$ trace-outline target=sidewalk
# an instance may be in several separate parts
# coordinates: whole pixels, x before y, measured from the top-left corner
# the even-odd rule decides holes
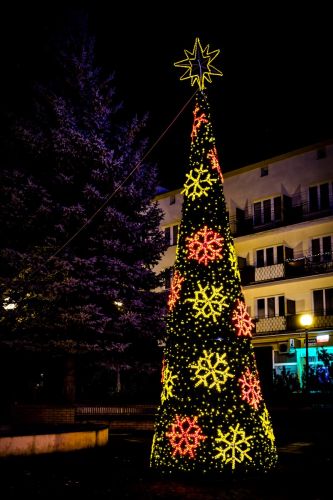
[[[0,460],[0,495],[3,500],[26,497],[30,494],[35,499],[45,499],[54,498],[67,499],[86,498],[116,500],[174,500],[279,500],[298,499],[324,500],[332,498],[331,479],[333,468],[333,411],[325,409],[318,410],[306,409],[292,412],[284,408],[273,412],[274,425],[279,455],[279,465],[275,471],[262,477],[224,480],[186,479],[161,478],[149,469],[149,460],[152,432],[140,432],[129,434],[111,434],[108,446],[104,448],[70,453],[44,456],[8,458]]]

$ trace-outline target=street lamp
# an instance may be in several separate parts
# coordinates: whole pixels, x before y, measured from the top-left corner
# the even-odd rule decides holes
[[[309,366],[308,345],[308,327],[312,326],[313,320],[313,316],[310,314],[302,314],[300,318],[300,324],[304,327],[305,331],[305,345],[306,349],[305,370],[305,388],[306,392],[308,392],[309,386]]]

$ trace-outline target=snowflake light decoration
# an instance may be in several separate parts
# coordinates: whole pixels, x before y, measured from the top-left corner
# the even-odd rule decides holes
[[[171,285],[170,291],[168,299],[168,306],[170,311],[172,311],[180,297],[180,293],[182,285],[183,282],[185,278],[181,276],[178,270],[176,270],[173,275]]]
[[[265,406],[263,413],[260,417],[261,422],[262,420],[262,426],[263,424],[264,431],[267,436],[271,441],[272,445],[274,443],[275,439],[275,438],[271,423],[269,413],[266,407]]]
[[[242,399],[252,406],[256,410],[258,409],[258,405],[262,398],[260,384],[259,380],[257,376],[251,372],[248,367],[242,377],[238,380],[241,385]]]
[[[174,450],[173,452],[173,456],[179,455],[182,456],[188,455],[192,460],[195,456],[196,448],[199,446],[201,441],[205,440],[208,436],[203,435],[201,427],[197,423],[198,417],[183,417],[176,415],[176,421],[171,424],[171,431],[166,433],[166,435],[169,439],[171,445]]]
[[[225,385],[228,379],[235,376],[229,373],[230,369],[226,357],[225,353],[221,355],[211,351],[203,350],[203,356],[198,359],[197,362],[190,365],[191,369],[195,370],[195,374],[192,378],[192,380],[197,379],[196,387],[202,384],[210,389],[215,387],[218,392],[221,392],[221,386]]]
[[[208,119],[206,117],[205,113],[202,112],[199,116],[198,113],[200,110],[199,106],[196,104],[194,111],[193,110],[194,120],[191,135],[192,142],[198,135],[198,130],[200,127],[202,123],[208,123]]]
[[[224,182],[222,171],[218,160],[216,147],[214,145],[213,149],[210,150],[207,156],[211,163],[212,168],[217,170],[219,176],[222,182]]]
[[[186,302],[193,302],[193,309],[197,311],[195,318],[202,316],[206,318],[212,317],[213,321],[217,323],[217,317],[222,315],[223,308],[228,307],[229,303],[226,303],[227,297],[222,295],[221,291],[224,287],[222,286],[218,288],[212,285],[211,289],[208,284],[204,289],[200,282],[198,282],[199,289],[195,293],[195,297],[192,299],[186,299],[185,303]]]
[[[229,246],[229,250],[230,254],[229,255],[229,259],[232,271],[233,271],[236,277],[239,281],[241,280],[240,275],[240,273],[238,267],[238,261],[235,250],[233,245],[230,244]]]
[[[163,376],[163,387],[162,391],[161,398],[162,403],[167,399],[174,396],[173,395],[174,379],[178,378],[177,375],[172,375],[172,373],[166,364],[164,365]]]
[[[206,226],[202,227],[204,228],[198,230],[192,237],[187,237],[188,258],[197,260],[200,263],[207,265],[209,261],[217,260],[222,257],[223,237],[219,233],[214,231],[210,229]]]
[[[212,63],[218,55],[220,51],[219,49],[213,51],[209,51],[209,44],[203,49],[199,38],[197,37],[194,44],[193,51],[194,52],[184,49],[186,59],[174,63],[175,67],[185,68],[186,70],[179,80],[183,80],[190,79],[192,87],[196,82],[200,90],[205,89],[205,81],[211,83],[211,76],[222,76],[222,72],[212,65]]]
[[[183,194],[193,201],[196,198],[203,196],[208,196],[207,193],[212,185],[218,179],[211,178],[210,172],[208,174],[208,169],[204,169],[202,163],[199,168],[195,168],[186,175],[187,179],[184,185],[184,189],[180,192]]]
[[[255,326],[248,312],[247,313],[247,308],[244,302],[238,299],[237,299],[235,304],[237,304],[233,310],[232,315],[232,322],[236,330],[237,336],[252,337],[252,330]]]
[[[235,468],[236,462],[241,463],[246,459],[252,461],[251,457],[248,453],[251,447],[249,442],[254,436],[246,436],[245,431],[239,428],[240,423],[237,423],[236,427],[230,426],[229,428],[229,432],[223,434],[222,430],[218,428],[218,436],[216,439],[216,443],[221,443],[225,446],[220,446],[215,449],[219,453],[214,457],[215,459],[222,458],[222,461],[226,463],[226,464],[231,462],[233,471]]]
[[[163,384],[164,382],[164,374],[166,367],[166,362],[164,357],[163,356],[162,363],[161,379],[161,383]]]

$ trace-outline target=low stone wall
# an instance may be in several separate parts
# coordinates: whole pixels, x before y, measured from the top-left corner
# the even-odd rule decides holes
[[[77,405],[75,418],[77,422],[95,422],[93,423],[101,422],[108,425],[111,431],[152,431],[154,428],[156,410],[157,406],[154,404],[134,404],[132,405],[109,405],[105,406],[99,405]]]
[[[0,457],[20,455],[29,455],[42,454],[56,452],[66,452],[106,445],[108,441],[109,428],[100,426],[100,429],[85,430],[69,432],[52,433],[44,434],[18,435],[0,437]]]
[[[57,425],[64,424],[73,424],[75,421],[75,408],[70,406],[33,405],[18,405],[13,408],[13,419],[16,424],[53,424]]]

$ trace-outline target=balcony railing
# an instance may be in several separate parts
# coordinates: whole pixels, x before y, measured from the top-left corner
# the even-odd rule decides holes
[[[252,335],[255,337],[274,334],[278,335],[284,332],[292,332],[304,330],[300,323],[300,318],[301,314],[296,314],[294,315],[278,316],[259,318],[255,318],[255,331]],[[313,323],[311,326],[310,331],[329,329],[333,329],[333,315],[331,312],[328,314],[322,313],[313,315]]]
[[[249,211],[239,211],[241,215],[235,216],[231,216],[229,219],[231,232],[234,237],[250,234],[267,230],[274,228],[302,222],[309,220],[326,217],[333,214],[333,199],[329,199],[329,205],[324,207],[318,207],[314,210],[311,206],[309,202],[300,202],[299,200],[306,195],[304,194],[293,197],[283,197],[283,204],[279,218],[273,219],[267,222],[263,222],[259,224],[255,224],[254,219],[254,215]]]
[[[333,252],[327,252],[323,254],[314,255],[310,256],[306,256],[296,259],[288,259],[285,263],[285,278],[292,278],[304,276],[324,273],[333,271]]]
[[[313,315],[313,323],[309,329],[310,331],[314,330],[318,330],[327,329],[333,328],[333,315],[330,311],[329,314],[325,314],[325,312],[321,312],[323,313]],[[291,315],[287,316],[287,331],[298,330],[304,330],[300,323],[300,313],[295,315]]]
[[[283,278],[285,274],[284,264],[282,262],[281,264],[277,264],[269,266],[260,267],[256,267],[255,270],[255,282],[260,281],[271,280],[279,278]]]
[[[277,333],[286,330],[286,316],[275,316],[273,317],[257,318],[256,323],[255,334],[256,336],[266,334],[269,332]]]
[[[305,256],[295,259],[287,259],[284,263],[267,266],[262,266],[258,267],[252,266],[243,266],[240,270],[242,284],[247,285],[263,281],[271,281],[283,279],[289,279],[333,272],[333,252],[327,252],[321,254]]]

